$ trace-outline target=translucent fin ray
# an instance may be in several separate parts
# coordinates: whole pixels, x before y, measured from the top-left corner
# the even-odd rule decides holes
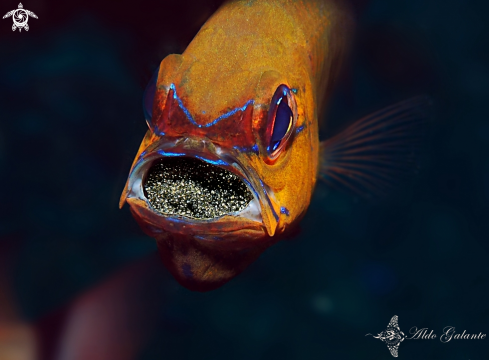
[[[427,96],[418,96],[390,106],[365,117],[356,122],[337,135],[321,143],[320,148],[319,178],[333,186],[345,187],[360,195],[368,196],[383,194],[404,176],[415,169],[415,161],[423,134],[423,126],[427,117],[430,101]]]

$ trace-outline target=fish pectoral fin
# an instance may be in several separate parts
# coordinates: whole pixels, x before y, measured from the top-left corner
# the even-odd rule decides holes
[[[348,188],[359,195],[367,196],[378,195],[384,193],[408,174],[416,170],[416,156],[420,147],[424,131],[423,130],[431,103],[430,98],[426,96],[418,96],[390,106],[363,118],[354,123],[337,135],[320,143],[319,177],[329,185]]]

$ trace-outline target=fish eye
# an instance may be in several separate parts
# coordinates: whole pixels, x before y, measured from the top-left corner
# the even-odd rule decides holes
[[[289,88],[285,85],[281,84],[275,92],[271,102],[268,114],[267,139],[266,146],[268,158],[272,160],[278,157],[290,137],[293,128],[295,124],[295,118],[293,110],[295,104]]]
[[[146,121],[151,130],[152,128],[153,130],[152,121],[153,105],[156,92],[156,88],[158,75],[159,71],[159,66],[152,76],[143,94],[143,110]]]

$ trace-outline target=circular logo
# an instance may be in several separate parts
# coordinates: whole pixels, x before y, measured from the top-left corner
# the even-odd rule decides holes
[[[19,3],[18,8],[9,12],[3,16],[3,20],[4,19],[12,16],[13,22],[12,30],[14,31],[19,28],[19,32],[23,29],[28,32],[29,28],[29,27],[27,23],[28,21],[29,16],[30,16],[37,19],[38,18],[36,14],[35,14],[31,11],[24,9],[22,3]]]
[[[15,26],[20,27],[18,28],[23,27],[27,24],[29,16],[28,15],[25,9],[18,9],[16,10],[15,10],[12,16],[13,20]]]

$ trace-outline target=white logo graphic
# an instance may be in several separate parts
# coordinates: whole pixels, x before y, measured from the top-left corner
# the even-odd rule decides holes
[[[388,348],[390,351],[393,357],[398,357],[398,348],[400,344],[406,337],[400,329],[398,325],[398,315],[394,315],[390,321],[386,329],[376,336],[369,334],[365,335],[371,335],[375,338],[379,339],[387,344]]]
[[[22,28],[24,28],[27,32],[29,29],[29,27],[27,23],[28,21],[29,16],[30,16],[37,19],[38,17],[33,12],[23,9],[23,5],[19,2],[18,9],[10,11],[5,16],[4,14],[3,19],[12,16],[13,20],[13,24],[12,29],[14,31],[18,28],[20,33]]]
[[[434,331],[427,328],[418,328],[417,325],[408,330],[412,337],[407,337],[399,328],[397,315],[394,315],[386,329],[376,336],[369,334],[365,335],[365,336],[369,335],[386,343],[393,357],[397,357],[398,354],[399,344],[405,340],[434,340],[438,338],[442,344],[459,341],[474,340],[485,340],[487,335],[481,332],[477,333],[468,333],[466,329],[462,332],[456,331],[455,326],[444,326],[442,334],[439,338]]]
[[[409,333],[413,336],[407,337],[400,329],[398,323],[398,316],[394,315],[390,321],[386,329],[377,335],[367,334],[366,335],[370,335],[385,342],[393,357],[398,357],[398,349],[401,342],[405,340],[433,340],[438,338],[438,336],[432,329],[431,331],[427,328],[419,328],[415,326],[410,328]],[[448,343],[459,340],[463,341],[468,340],[482,340],[486,339],[486,334],[481,332],[477,333],[469,333],[464,329],[462,333],[456,331],[455,326],[447,326],[443,328],[442,334],[439,338],[441,343]]]

